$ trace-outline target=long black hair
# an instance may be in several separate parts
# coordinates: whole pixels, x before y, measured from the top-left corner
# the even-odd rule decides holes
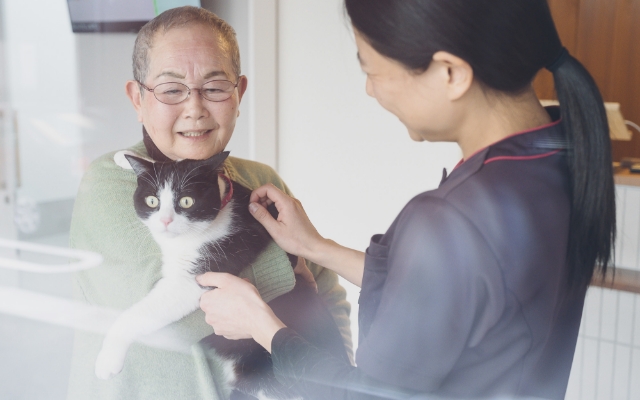
[[[345,0],[345,7],[352,24],[377,52],[404,65],[409,70],[420,72],[427,70],[436,51],[446,51],[463,59],[470,64],[479,83],[485,87],[509,94],[517,94],[528,88],[539,70],[546,66],[553,71],[556,90],[561,108],[562,124],[569,143],[569,168],[571,175],[571,209],[567,256],[569,284],[573,287],[584,287],[589,284],[596,268],[604,275],[612,260],[616,229],[615,197],[608,124],[601,94],[591,76],[578,60],[567,54],[561,43],[546,0]]]

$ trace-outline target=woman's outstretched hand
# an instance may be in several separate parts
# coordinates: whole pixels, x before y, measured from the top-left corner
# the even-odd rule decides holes
[[[201,296],[200,307],[206,314],[206,322],[213,327],[215,334],[232,340],[252,338],[271,352],[271,341],[276,332],[285,326],[275,315],[269,306],[263,301],[255,287],[251,283],[231,274],[210,272],[196,277],[197,282],[203,286],[216,287]]]
[[[275,241],[281,248],[290,253],[317,262],[313,253],[324,240],[319,234],[310,221],[300,202],[284,193],[270,183],[255,189],[251,194],[249,210],[254,217],[264,226]],[[277,219],[273,218],[265,208],[274,203],[279,214]]]
[[[284,193],[270,183],[255,189],[252,193],[250,198],[249,211],[266,229],[278,245],[287,252],[301,257],[331,270],[358,286],[361,286],[364,267],[364,253],[344,247],[328,239],[323,238],[317,231],[310,221],[300,202]],[[273,218],[265,208],[274,203],[279,213],[277,220]]]

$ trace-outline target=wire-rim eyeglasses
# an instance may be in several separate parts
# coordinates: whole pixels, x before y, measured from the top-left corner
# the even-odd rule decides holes
[[[213,102],[220,102],[229,99],[232,95],[239,82],[234,83],[227,80],[212,80],[205,83],[199,88],[191,88],[179,82],[169,82],[158,84],[154,88],[150,88],[139,81],[135,81],[144,89],[152,93],[156,99],[162,103],[170,105],[175,105],[187,100],[190,96],[192,90],[197,90],[203,99]]]

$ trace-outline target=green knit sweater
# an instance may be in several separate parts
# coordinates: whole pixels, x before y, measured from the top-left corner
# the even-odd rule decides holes
[[[101,253],[105,262],[99,267],[75,274],[74,293],[76,299],[94,305],[126,309],[144,297],[161,277],[161,252],[147,230],[136,216],[133,204],[133,194],[137,185],[135,173],[122,169],[113,162],[113,153],[109,153],[93,162],[83,178],[74,207],[70,237],[70,247]],[[205,322],[203,312],[198,310],[169,326],[171,333],[192,344],[190,354],[168,351],[135,343],[129,348],[122,373],[106,381],[98,380],[94,374],[94,364],[104,336],[82,331],[76,332],[68,391],[68,400],[97,400],[226,399],[229,390],[222,383],[221,368],[215,357],[205,356],[196,342],[214,332]],[[260,256],[253,265],[245,269],[242,274],[253,282],[266,302],[293,289],[295,279],[287,255],[273,242]],[[351,344],[349,317],[350,307],[334,273],[311,263],[310,268],[316,277],[319,291],[333,315],[350,350]],[[225,173],[233,180],[251,189],[270,182],[289,194],[289,190],[271,167],[256,162],[229,157],[225,163]],[[140,143],[129,149],[143,156],[147,155],[144,145]]]

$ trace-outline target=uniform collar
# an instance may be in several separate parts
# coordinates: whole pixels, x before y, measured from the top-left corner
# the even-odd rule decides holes
[[[568,144],[562,129],[559,106],[545,108],[554,122],[528,130],[515,133],[491,145],[476,152],[466,160],[461,160],[449,175],[444,170],[441,186],[445,181],[458,180],[455,176],[463,179],[480,169],[485,165],[495,161],[508,159],[517,160],[525,160],[545,157],[568,149]]]

